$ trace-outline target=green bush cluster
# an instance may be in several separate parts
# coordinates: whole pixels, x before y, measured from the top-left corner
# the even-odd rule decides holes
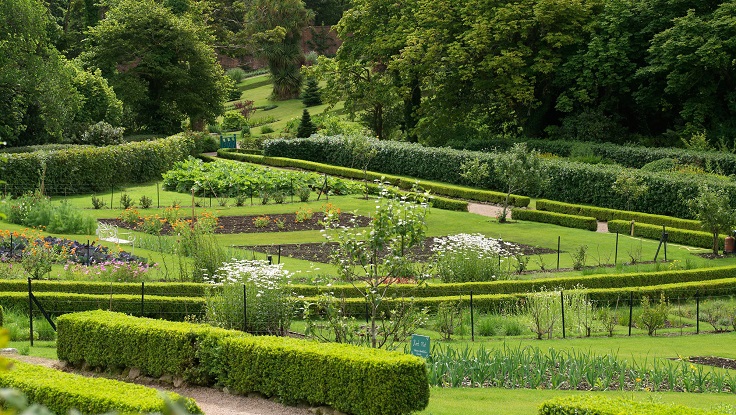
[[[121,414],[164,413],[166,406],[162,393],[153,388],[102,378],[90,378],[13,360],[12,369],[0,372],[0,387],[16,389],[24,393],[30,402],[44,405],[54,413],[65,414],[74,409],[86,414],[110,413],[114,411]],[[190,414],[204,414],[193,399],[185,398],[173,393],[165,393],[168,399],[182,402]]]
[[[290,338],[265,336],[253,337],[241,333],[191,323],[175,323],[131,317],[116,313],[95,311],[62,316],[57,321],[58,331],[57,352],[60,359],[76,364],[86,363],[94,367],[114,368],[135,367],[152,376],[174,375],[194,383],[209,384],[217,383],[239,393],[258,392],[289,402],[305,401],[313,405],[326,404],[342,411],[360,415],[407,414],[425,408],[428,402],[429,390],[426,366],[422,359],[404,354],[340,344],[324,344]]]
[[[40,183],[44,184],[46,194],[72,194],[106,192],[112,188],[124,184],[143,183],[160,178],[162,173],[171,169],[175,162],[185,159],[191,154],[195,146],[194,139],[184,134],[179,134],[168,138],[103,147],[86,147],[27,153],[6,154],[0,155],[0,179],[8,183],[8,190],[16,194],[35,189]],[[42,172],[46,173],[42,179]]]
[[[610,398],[598,395],[580,395],[556,398],[543,402],[539,408],[538,415],[723,415],[722,412],[697,409],[680,405],[671,405],[648,402],[638,402],[622,398]]]
[[[450,143],[452,147],[459,149],[486,151],[493,149],[498,150],[507,150],[515,143],[519,141],[525,141],[528,147],[537,151],[562,157],[572,157],[582,147],[593,155],[629,168],[641,168],[650,163],[663,159],[677,160],[680,164],[688,164],[719,171],[722,175],[731,175],[736,174],[736,154],[722,151],[704,151],[679,148],[660,148],[596,142],[584,142],[568,140],[549,140],[545,139],[535,140],[510,140],[506,138],[489,140],[474,140]]]
[[[692,212],[683,201],[698,192],[702,183],[726,191],[732,203],[736,204],[736,183],[702,175],[673,175],[666,172],[652,172],[630,171],[633,176],[649,189],[643,196],[632,200],[625,196],[612,191],[612,187],[622,172],[621,166],[599,164],[595,165],[558,159],[545,159],[544,164],[550,178],[540,196],[571,203],[579,203],[618,209],[631,205],[631,209],[647,213],[654,213],[686,218],[692,218]],[[492,168],[496,163],[497,154],[440,148],[433,148],[405,142],[382,141],[375,144],[377,153],[368,166],[370,170],[382,173],[414,177],[424,180],[434,180],[448,183],[467,184],[460,175],[463,164],[476,159]],[[342,166],[351,166],[354,158],[341,137],[287,140],[283,139],[269,140],[264,147],[265,156],[296,158]],[[491,175],[481,184],[484,189],[497,190],[504,189],[497,175]]]
[[[364,172],[359,169],[349,168],[297,159],[277,157],[269,157],[226,150],[221,150],[217,153],[219,157],[254,163],[271,165],[277,167],[293,167],[338,176],[361,180],[373,181],[380,180],[403,189],[411,189],[415,184],[417,180],[410,178],[390,175],[369,171]],[[420,188],[427,190],[436,195],[495,203],[500,203],[505,200],[506,194],[497,192],[423,180],[419,184]],[[529,197],[511,194],[509,201],[510,205],[520,207],[527,207],[531,201]]]
[[[708,232],[683,229],[669,228],[665,228],[668,235],[668,242],[673,243],[696,247],[709,248],[713,248],[713,234]],[[662,231],[662,227],[660,226],[643,223],[634,223],[634,236],[657,240],[661,238]],[[629,235],[631,228],[631,221],[613,220],[608,222],[608,231],[612,233],[616,232]],[[719,249],[723,249],[725,236],[719,236]]]
[[[538,199],[536,205],[536,209],[542,211],[556,212],[570,215],[591,216],[601,221],[622,220],[630,221],[633,220],[639,223],[643,223],[681,229],[698,230],[702,230],[700,222],[695,220],[681,219],[667,216],[613,209],[559,202],[545,199]]]
[[[595,218],[576,215],[537,210],[517,209],[512,209],[511,214],[512,219],[554,224],[560,226],[572,228],[585,229],[593,231],[597,231],[597,222]]]
[[[87,294],[120,294],[141,295],[141,283],[106,282],[88,281],[69,281],[35,280],[32,283],[32,289],[34,293],[45,292]],[[200,283],[176,282],[146,282],[144,288],[144,295],[167,297],[204,297],[205,290],[208,285]],[[0,280],[0,292],[28,292],[28,283],[24,280]]]
[[[36,292],[35,296],[47,312],[53,315],[103,309],[138,315],[141,314],[141,295],[82,294],[45,292]],[[148,295],[144,297],[143,312],[145,316],[175,321],[183,321],[187,316],[196,315],[204,314],[205,300],[201,297],[167,297]],[[28,306],[28,292],[0,292],[0,303],[7,307],[21,309]]]

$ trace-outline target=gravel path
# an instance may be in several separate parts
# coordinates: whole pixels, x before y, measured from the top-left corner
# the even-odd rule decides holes
[[[206,415],[312,415],[320,413],[332,413],[328,408],[318,408],[295,407],[289,407],[256,395],[250,396],[231,395],[218,389],[186,385],[178,388],[147,378],[138,378],[133,382],[155,388],[159,390],[173,392],[183,396],[193,398]],[[23,362],[66,371],[71,371],[63,367],[62,363],[57,360],[38,357],[3,353],[3,355]],[[100,373],[74,370],[71,372],[92,377],[104,376]]]
[[[470,202],[468,205],[468,212],[490,217],[499,217],[504,209],[500,206]],[[608,227],[607,222],[603,221],[597,221],[597,232],[606,233],[608,232]],[[507,212],[507,219],[510,219],[510,208]]]

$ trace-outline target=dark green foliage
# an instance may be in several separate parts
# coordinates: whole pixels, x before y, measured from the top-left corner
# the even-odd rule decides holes
[[[92,125],[85,131],[81,135],[76,141],[81,144],[85,144],[97,146],[101,146],[114,145],[123,143],[123,135],[124,129],[121,127],[114,127],[108,123],[103,121],[97,123]]]
[[[669,242],[690,246],[710,249],[714,247],[713,234],[709,232],[672,228],[666,228],[666,232],[669,234],[668,239]],[[657,240],[660,239],[662,232],[662,227],[657,225],[651,225],[643,223],[635,223],[634,228],[634,236]],[[613,220],[608,222],[608,228],[609,232],[615,232],[630,235],[631,221]],[[718,249],[722,249],[724,245],[724,235],[719,236]]]
[[[332,175],[362,180],[366,178],[370,181],[380,180],[403,189],[411,189],[416,180],[409,178],[395,176],[369,171],[364,175],[362,170],[296,159],[277,157],[267,157],[256,154],[248,154],[241,150],[233,151],[219,150],[218,157],[280,167],[293,167],[325,173]],[[444,183],[421,181],[418,186],[425,190],[429,190],[432,194],[495,203],[499,203],[503,201],[506,195],[502,193],[460,186],[449,185]],[[525,196],[511,195],[510,204],[517,207],[525,207],[529,205],[531,199]]]
[[[59,359],[76,364],[86,363],[94,367],[109,368],[137,367],[150,376],[175,375],[197,384],[220,384],[237,393],[259,392],[292,403],[304,401],[314,405],[327,404],[339,410],[359,415],[405,414],[424,409],[428,403],[429,389],[425,361],[406,354],[339,344],[326,344],[283,337],[260,336],[256,337],[199,324],[175,323],[131,317],[117,313],[93,311],[62,316],[57,321],[58,329],[57,352]]]
[[[307,79],[307,80],[305,89],[302,96],[302,101],[306,107],[314,106],[322,104],[321,94],[318,82],[315,78],[311,77]]]
[[[123,414],[144,413],[164,413],[166,407],[163,396],[156,389],[115,380],[96,377],[86,377],[36,365],[13,361],[13,369],[0,372],[0,387],[13,388],[25,394],[30,402],[46,406],[50,410],[58,414],[68,413],[73,409],[86,413],[118,412]],[[193,399],[185,398],[173,393],[165,393],[166,397],[174,401],[182,401],[189,414],[204,414]],[[83,342],[84,338],[78,339]]]
[[[91,294],[101,295],[118,294],[141,295],[141,284],[135,283],[68,281],[59,281],[39,280],[33,282],[33,292],[64,293]],[[149,295],[165,297],[203,297],[207,284],[170,282],[163,283],[157,282],[147,282],[145,286],[145,296]],[[0,292],[27,292],[28,286],[26,281],[16,280],[0,280]]]
[[[306,107],[303,111],[302,117],[299,125],[297,131],[296,137],[301,138],[308,138],[317,131],[316,125],[312,122],[311,117]]]
[[[680,405],[671,405],[648,402],[639,402],[622,398],[610,398],[598,395],[592,395],[584,396],[578,395],[552,399],[544,402],[540,405],[538,415],[664,415],[718,415],[722,412],[697,409]]]
[[[512,209],[511,214],[512,219],[517,220],[522,220],[545,223],[549,223],[561,226],[572,228],[585,229],[593,231],[597,231],[597,222],[595,218],[557,213],[553,212],[547,212],[539,210],[517,209]]]
[[[109,192],[112,187],[125,184],[142,183],[160,179],[162,173],[169,170],[176,162],[187,158],[194,148],[194,140],[184,134],[158,140],[129,143],[123,145],[91,148],[87,147],[39,153],[25,153],[2,155],[5,161],[0,172],[0,179],[10,184],[8,190],[19,194],[35,188],[41,181],[41,163],[45,158],[46,168],[44,181],[46,194],[72,194]]]
[[[536,205],[537,210],[561,213],[570,215],[587,216],[593,217],[600,221],[623,220],[662,226],[669,228],[675,228],[693,230],[697,231],[702,230],[700,222],[695,220],[683,219],[667,216],[620,210],[595,207],[596,206],[579,205],[542,199],[538,199]]]
[[[677,168],[678,164],[677,160],[670,158],[663,158],[648,163],[641,167],[641,170],[645,171],[654,172],[667,172],[675,170]]]

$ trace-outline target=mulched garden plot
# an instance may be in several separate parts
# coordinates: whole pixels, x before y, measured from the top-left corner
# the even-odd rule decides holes
[[[717,367],[725,369],[736,369],[736,360],[726,358],[709,356],[701,357],[695,356],[697,357],[691,357],[688,359],[691,363]]]
[[[296,214],[275,214],[244,216],[223,216],[218,218],[218,227],[215,231],[216,234],[256,233],[287,232],[309,230],[317,230],[324,229],[324,225],[320,223],[323,219],[324,215],[320,213],[315,213],[311,219],[296,222]],[[352,226],[352,218],[355,217],[356,223],[359,227],[364,227],[370,224],[371,219],[364,216],[354,215],[350,213],[341,213],[339,217],[339,225],[348,227]],[[130,225],[118,219],[100,219],[99,222],[127,229],[138,230],[135,226]],[[258,227],[255,224],[255,219],[267,217],[270,220],[266,226]],[[166,235],[171,234],[172,230],[170,224],[165,224],[161,234]],[[282,225],[278,224],[282,221]]]
[[[329,263],[331,254],[338,244],[336,243],[321,242],[323,243],[312,243],[269,245],[237,246],[237,248],[252,250],[274,256],[274,261],[279,252],[279,245],[281,252],[281,256],[323,263]],[[429,259],[433,253],[431,249],[434,243],[435,238],[429,236],[421,246],[416,246],[406,254],[419,261],[425,261]],[[514,243],[512,249],[517,249],[524,255],[528,255],[547,254],[557,252],[551,249],[536,247]]]

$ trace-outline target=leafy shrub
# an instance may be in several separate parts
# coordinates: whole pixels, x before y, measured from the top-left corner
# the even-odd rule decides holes
[[[226,112],[225,111],[221,125],[223,131],[238,131],[242,129],[244,125],[247,125],[247,121],[240,111],[236,110],[231,110]]]
[[[146,209],[150,208],[152,205],[153,201],[150,197],[143,195],[140,199],[140,204],[141,208]]]
[[[433,249],[434,253],[433,262],[433,274],[444,282],[496,281],[509,278],[507,274],[501,267],[501,257],[508,258],[514,254],[506,249],[500,239],[487,238],[480,234],[459,234],[435,239]]]
[[[94,209],[101,209],[105,207],[106,203],[103,198],[98,197],[95,195],[93,195],[91,200]]]
[[[274,132],[274,128],[269,125],[263,125],[261,128],[261,134],[265,134],[272,133]]]
[[[50,199],[42,196],[38,193],[32,193],[11,201],[4,207],[9,222],[35,228],[42,228],[52,233],[73,234],[94,234],[97,224],[94,218],[73,207],[66,201],[56,204],[51,203]]]
[[[585,229],[593,231],[597,231],[597,222],[595,218],[589,217],[570,215],[563,214],[538,210],[516,209],[512,209],[511,214],[512,219],[517,220],[524,220],[537,222],[548,223],[571,228]]]
[[[134,203],[131,197],[126,193],[122,193],[120,197],[120,204],[123,209],[129,209],[133,207]]]
[[[240,82],[246,78],[246,73],[242,68],[236,67],[235,68],[231,68],[226,71],[225,74],[236,83]]]
[[[678,164],[677,160],[670,158],[664,158],[647,163],[642,166],[640,170],[651,172],[669,172],[674,170],[677,168]]]
[[[114,127],[105,121],[101,121],[90,126],[77,140],[79,144],[82,144],[98,146],[104,146],[121,144],[125,141],[123,139],[124,127]]]
[[[646,328],[649,336],[653,336],[657,329],[664,327],[669,311],[669,306],[666,301],[664,294],[661,294],[660,299],[658,304],[652,304],[648,295],[643,296],[641,300],[641,314],[638,316],[637,323]]]

